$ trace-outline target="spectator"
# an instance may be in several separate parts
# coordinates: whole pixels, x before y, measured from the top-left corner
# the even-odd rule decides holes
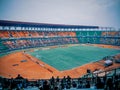
[[[43,84],[43,90],[50,90],[50,85],[46,79]]]
[[[59,80],[59,76],[57,76],[56,81],[57,82],[59,82],[60,78]]]
[[[87,81],[86,86],[86,88],[90,88],[90,83],[91,82]]]
[[[112,78],[108,78],[107,83],[106,82],[107,87],[105,87],[109,90],[113,90],[113,87]]]
[[[76,88],[77,86],[76,82],[74,80],[72,83],[73,88]]]
[[[19,73],[18,76],[14,79],[24,79]]]
[[[105,87],[104,86],[103,82],[102,82],[100,77],[97,77],[97,80],[96,85],[97,89],[101,89]]]

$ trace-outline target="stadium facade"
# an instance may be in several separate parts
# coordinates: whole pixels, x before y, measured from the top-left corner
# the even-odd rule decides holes
[[[0,53],[16,50],[18,50],[30,48],[41,47],[58,45],[71,44],[89,44],[87,43],[94,44],[100,44],[115,45],[119,46],[120,44],[120,31],[115,29],[111,27],[107,27],[91,26],[72,25],[51,24],[38,23],[26,22],[10,21],[0,20]]]

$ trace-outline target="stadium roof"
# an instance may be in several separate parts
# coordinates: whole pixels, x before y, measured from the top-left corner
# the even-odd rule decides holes
[[[14,21],[0,20],[0,26],[14,26],[27,27],[40,27],[53,28],[83,28],[87,29],[87,28],[91,29],[89,28],[94,29],[92,28],[96,29],[94,28],[100,28],[97,26],[91,26],[77,25],[71,25],[57,24],[50,24],[40,23],[30,22],[26,22]]]

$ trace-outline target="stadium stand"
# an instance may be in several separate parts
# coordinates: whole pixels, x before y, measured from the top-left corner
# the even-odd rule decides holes
[[[102,90],[119,90],[120,88],[120,72],[117,71],[120,71],[120,68],[115,68],[117,69],[111,69],[104,71],[95,73],[93,72],[94,73],[91,72],[87,74],[82,77],[78,78],[72,78],[69,76],[61,78],[58,77],[54,78],[56,77],[52,77],[49,79],[45,79],[33,80],[29,80],[25,79],[21,76],[19,75],[15,78],[13,79],[12,77],[11,79],[3,78],[1,76],[0,81],[0,86],[2,89],[3,90],[12,90],[14,89],[21,90],[25,89],[23,90],[99,90],[97,89]],[[104,74],[105,72],[105,75],[99,76],[100,74]]]
[[[0,36],[1,40],[0,42],[8,48],[7,50],[9,51],[22,49],[38,47],[45,46],[61,45],[66,44],[78,44],[76,43],[84,44],[88,43],[95,44],[103,44],[116,45],[120,45],[120,31],[118,31],[112,28],[101,28],[97,26],[87,26],[63,25],[46,24],[30,23],[24,22],[6,21],[0,21],[0,28],[1,26],[0,32]],[[0,53],[5,52],[7,51],[3,49],[3,50],[0,51]]]
[[[16,50],[41,47],[50,46],[60,45],[69,44],[100,44],[113,45],[120,46],[120,31],[113,29],[115,28],[107,27],[107,28],[96,26],[90,26],[70,25],[64,25],[50,24],[36,23],[24,22],[10,21],[6,21],[0,20],[0,53],[4,53]],[[56,77],[58,78],[53,77],[50,79],[30,80],[25,79],[18,75],[18,77],[9,79],[1,77],[0,80],[0,87],[4,90],[8,89],[9,90],[16,89],[18,90],[23,89],[30,90],[30,88],[36,88],[36,90],[40,89],[41,90],[66,90],[64,89],[73,90],[85,89],[87,90],[94,89],[119,90],[120,88],[120,68],[116,68],[118,69],[114,69],[102,72],[100,70],[99,74],[98,71],[93,73],[92,74],[89,70],[89,73],[83,77],[78,78],[74,78],[66,77],[62,78]],[[15,64],[12,66],[17,66],[20,64]],[[118,62],[120,61],[115,61]]]

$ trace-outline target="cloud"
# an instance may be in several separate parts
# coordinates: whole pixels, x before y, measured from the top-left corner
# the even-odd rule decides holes
[[[31,21],[43,23],[69,24],[89,25],[93,25],[110,26],[108,25],[114,26],[119,24],[117,23],[120,23],[118,12],[119,9],[116,10],[116,6],[120,3],[120,0],[10,0],[8,4],[8,2],[7,0],[3,0],[3,3],[0,3],[0,19],[4,19],[20,21]]]
[[[108,8],[114,6],[119,3],[120,5],[120,0],[92,0],[95,1],[98,6],[104,8]]]

